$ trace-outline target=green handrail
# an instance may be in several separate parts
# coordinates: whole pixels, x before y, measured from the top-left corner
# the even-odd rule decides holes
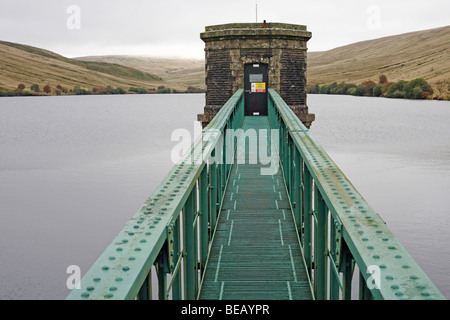
[[[226,152],[225,138],[226,130],[241,128],[244,117],[244,105],[243,90],[239,89],[221,109],[213,120],[203,131],[183,160],[176,164],[140,209],[130,220],[87,272],[81,280],[81,289],[75,289],[68,295],[67,300],[108,299],[113,300],[152,299],[152,283],[158,287],[158,299],[195,299],[209,252],[209,243],[213,233],[222,201],[225,185],[231,166],[225,162]]]
[[[353,274],[359,269],[359,299],[445,299],[440,292],[386,226],[384,221],[368,204],[327,154],[310,135],[308,130],[275,91],[269,89],[268,116],[272,129],[279,130],[279,156],[305,261],[314,290],[314,296],[318,299],[351,299]],[[171,171],[84,276],[81,282],[81,289],[74,289],[66,298],[71,300],[104,299],[152,299],[152,286],[158,288],[158,299],[193,299],[197,298],[222,204],[231,165],[225,161],[228,152],[226,144],[227,130],[241,128],[244,117],[244,94],[241,88],[227,102],[193,145],[190,151]]]
[[[445,299],[441,293],[388,228],[382,218],[373,210],[320,145],[316,142],[307,129],[274,89],[269,89],[268,117],[272,128],[280,130],[280,159],[293,210],[308,271],[313,283],[314,291],[316,299],[352,299],[352,280],[356,265],[359,270],[359,299]]]

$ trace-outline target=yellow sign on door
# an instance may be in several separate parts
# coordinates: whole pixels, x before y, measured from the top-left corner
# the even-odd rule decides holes
[[[252,83],[252,92],[262,92],[262,93],[266,92],[266,84],[264,83]]]

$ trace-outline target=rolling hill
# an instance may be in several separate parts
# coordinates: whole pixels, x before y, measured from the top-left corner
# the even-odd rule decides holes
[[[380,75],[385,74],[389,81],[410,80],[417,78],[424,78],[433,86],[439,81],[450,80],[450,26],[403,34],[356,43],[322,52],[308,52],[308,64],[307,75],[308,85],[338,83],[343,82],[359,84],[367,80],[372,80],[377,82]]]
[[[28,88],[33,84],[44,85],[48,84],[52,87],[59,85],[69,88],[76,86],[90,90],[94,87],[104,87],[108,86],[117,87],[121,87],[127,90],[131,87],[140,87],[150,89],[163,85],[168,85],[160,77],[141,70],[117,64],[101,62],[89,62],[66,58],[50,51],[25,45],[8,42],[0,41],[0,87],[11,89],[17,88],[19,83],[23,83]]]
[[[77,60],[85,62],[104,62],[117,64],[141,70],[158,76],[168,83],[169,86],[180,86],[186,88],[190,86],[198,88],[205,89],[205,63],[203,59],[191,59],[169,58],[160,58],[136,56],[113,56],[97,56],[76,58]]]
[[[420,77],[428,81],[434,87],[438,81],[450,81],[450,26],[397,35],[356,43],[322,52],[308,52],[307,80],[309,86],[328,84],[335,82],[343,82],[359,84],[368,80],[378,81],[380,75],[385,74],[389,81],[410,80]],[[204,60],[162,59],[148,57],[128,56],[99,56],[76,58],[81,61],[109,62],[135,68],[158,76],[169,83],[188,85],[204,88]]]
[[[49,83],[52,87],[59,84],[71,88],[76,85],[89,89],[95,86],[110,86],[123,88],[136,87],[154,89],[161,85],[183,92],[189,86],[205,89],[205,64],[204,60],[131,56],[97,56],[69,59],[49,51],[28,46],[0,41],[0,87],[16,88],[19,83],[24,83],[27,87],[34,83],[42,85]],[[446,81],[450,87],[450,26],[408,33],[355,43],[323,52],[308,52],[308,63],[307,74],[308,86],[330,84],[334,82],[342,82],[359,84],[368,80],[378,81],[380,75],[386,75],[389,81],[410,80],[421,77],[425,79],[435,88],[438,82]]]

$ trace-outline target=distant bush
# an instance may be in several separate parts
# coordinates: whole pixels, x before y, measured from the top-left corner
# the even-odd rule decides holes
[[[307,93],[312,94],[320,94],[318,93],[328,94],[345,95],[349,94],[348,92],[351,88],[355,88],[358,86],[354,84],[339,83],[339,84],[335,82],[330,85],[327,85],[320,87],[319,83],[315,85],[315,86],[307,88]]]
[[[422,99],[426,99],[431,98],[433,94],[433,90],[429,83],[421,77],[410,81],[401,80],[397,82],[388,82],[386,76],[382,75],[378,84],[370,80],[366,81],[359,85],[342,83],[338,84],[335,82],[329,85],[320,86],[317,84],[313,87],[307,87],[307,93],[316,94],[316,93],[325,94],[339,94],[359,96],[385,97],[390,98]],[[443,93],[445,92],[444,85],[440,85],[444,88],[439,91]]]
[[[22,83],[20,83],[17,88],[17,90],[21,92],[26,88],[24,84]]]
[[[73,88],[73,91],[72,92],[76,95],[88,95],[93,94],[90,91],[80,87],[81,86],[77,85]]]
[[[404,89],[405,85],[409,82],[402,80],[399,81],[390,85],[387,89],[385,96],[389,98],[404,98],[405,96]]]
[[[115,90],[112,86],[108,85],[105,90],[104,92],[107,94],[116,94],[116,88]]]
[[[95,94],[101,94],[103,92],[104,88],[102,87],[93,87],[92,89],[92,93]]]
[[[375,87],[378,85],[374,82],[370,80],[363,82],[364,88],[364,95],[367,96],[373,96],[373,91]]]
[[[23,84],[22,84],[17,87],[17,88],[13,90],[5,88],[0,87],[0,97],[5,97],[24,96],[29,96],[32,94],[28,91],[24,91],[25,87]]]
[[[157,89],[156,93],[160,94],[164,94],[171,93],[171,89],[169,88],[164,87],[166,86],[159,86]]]
[[[149,92],[146,89],[142,88],[138,88],[130,87],[129,92],[131,92],[139,94],[146,94]]]
[[[43,91],[48,94],[50,94],[52,90],[50,86],[50,84],[49,86],[48,84],[44,86]]]
[[[0,97],[10,97],[15,96],[18,94],[15,91],[7,89],[1,88],[0,89]]]
[[[384,75],[380,75],[379,80],[379,84],[384,84],[388,82],[387,77]]]
[[[422,78],[417,78],[407,83],[404,87],[405,97],[409,99],[423,99],[427,97],[432,94],[433,94],[433,90],[427,81]],[[423,93],[425,93],[426,92],[425,96]]]
[[[355,95],[358,96],[364,96],[365,94],[365,85],[363,84],[361,84],[356,87]]]
[[[380,85],[376,85],[373,89],[372,94],[374,97],[381,97],[383,93],[383,85],[379,84]]]
[[[186,93],[204,93],[205,91],[205,90],[191,86],[188,86],[187,91],[186,89]],[[175,92],[175,90],[172,91]]]
[[[41,90],[38,84],[34,84],[32,85],[31,85],[30,89],[35,92],[41,92]]]
[[[419,87],[414,87],[410,93],[407,93],[408,97],[411,99],[423,99],[424,97],[424,95],[422,89]]]
[[[126,94],[126,92],[123,88],[119,87],[116,89],[118,95],[119,94]]]
[[[342,89],[341,94],[345,95],[350,94],[348,90],[355,89],[354,91],[356,91],[356,87],[358,87],[354,84],[344,84]]]
[[[356,95],[356,87],[353,87],[351,88],[347,91],[348,95]]]
[[[59,85],[56,86],[57,90],[58,90],[63,93],[65,94],[69,93],[69,90],[68,89],[64,87],[59,84]]]
[[[388,98],[405,98],[405,94],[404,91],[399,90],[395,90],[393,93],[389,93]]]
[[[323,85],[320,89],[320,94],[330,94],[330,91],[329,86],[325,85]]]
[[[320,88],[319,84],[316,84],[312,89],[311,87],[311,92],[309,93],[318,94],[320,93]]]

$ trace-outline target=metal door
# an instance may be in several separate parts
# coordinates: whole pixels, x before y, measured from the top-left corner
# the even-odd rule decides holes
[[[248,64],[244,66],[244,73],[245,81],[244,79],[245,99],[245,116],[251,116],[256,115],[267,116],[268,110],[267,90],[268,88],[268,66],[265,64]]]

